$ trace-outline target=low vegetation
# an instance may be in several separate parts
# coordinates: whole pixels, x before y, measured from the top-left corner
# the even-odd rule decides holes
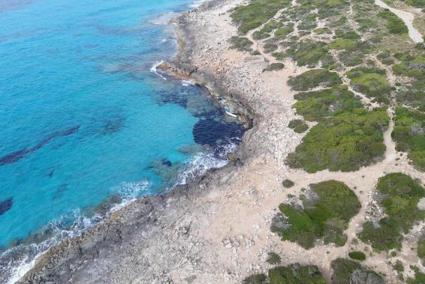
[[[347,73],[348,78],[350,78],[353,89],[367,96],[375,99],[376,101],[381,102],[388,103],[390,96],[391,86],[387,80],[386,77],[385,71],[377,68],[371,68],[359,67],[352,70]]]
[[[417,207],[419,200],[425,196],[425,188],[409,176],[401,173],[392,173],[380,178],[376,187],[379,205],[384,209],[385,216],[376,222],[368,221],[363,225],[363,231],[359,234],[359,238],[363,241],[370,244],[373,248],[379,251],[387,251],[391,249],[400,249],[403,238],[403,233],[407,233],[417,221],[422,220],[425,216],[425,211],[421,210]]]
[[[389,10],[384,10],[378,14],[378,16],[383,18],[386,20],[387,24],[386,24],[388,29],[390,33],[397,34],[401,34],[409,32],[406,26],[402,20]]]
[[[314,88],[320,87],[324,88],[331,87],[341,84],[342,82],[339,76],[335,72],[331,72],[325,69],[314,69],[305,72],[299,75],[288,80],[288,83],[291,88],[296,91],[307,91]]]
[[[308,126],[303,120],[299,119],[294,119],[289,122],[288,127],[292,129],[297,133],[302,133],[308,130]]]
[[[353,252],[349,252],[349,254],[348,254],[351,259],[360,261],[364,261],[366,259],[366,255],[363,252],[359,251],[351,251]]]
[[[234,36],[230,39],[231,47],[237,49],[241,51],[252,52],[252,48],[251,47],[253,43],[252,41],[245,37]]]
[[[272,17],[281,9],[286,6],[290,4],[290,0],[252,0],[249,4],[235,8],[232,14],[232,19],[238,26],[239,31],[241,34],[245,34],[249,31],[258,27],[265,23]]]
[[[288,266],[281,266],[275,267],[269,270],[267,275],[263,274],[258,274],[252,275],[243,280],[243,284],[326,284],[326,281],[317,267],[318,266],[308,265],[292,264]]]
[[[288,188],[290,188],[294,186],[295,185],[293,181],[288,179],[284,179],[282,183],[283,187]]]
[[[367,111],[363,109],[356,109],[351,112],[345,112],[338,115],[322,121],[311,129],[303,139],[301,144],[297,146],[295,152],[288,155],[287,162],[292,168],[302,168],[309,172],[315,172],[326,169],[333,171],[353,171],[358,169],[363,166],[369,165],[382,157],[385,151],[385,146],[383,143],[383,133],[387,127],[388,123],[388,117],[385,111],[382,109],[371,111]]]
[[[318,91],[299,93],[295,95],[296,102],[294,106],[298,114],[303,116],[307,121],[320,121],[345,112],[351,112],[355,109],[361,109],[363,107],[359,99],[355,98],[353,93],[348,90],[346,86],[341,85],[335,87]]]
[[[357,262],[347,259],[339,258],[334,260],[331,265],[333,270],[332,283],[337,284],[343,284],[364,283],[385,284],[384,278],[375,272],[364,267]]]
[[[410,110],[399,106],[396,111],[394,132],[393,130],[392,136],[396,143],[396,150],[407,152],[410,159],[417,168],[421,170],[425,170],[425,113],[418,111]]]
[[[361,206],[355,194],[344,183],[337,181],[331,180],[309,185],[311,190],[310,195],[302,197],[302,207],[290,204],[280,204],[279,209],[284,219],[275,219],[271,229],[282,237],[282,240],[286,240],[294,242],[307,249],[312,248],[317,240],[321,240],[325,243],[334,243],[338,246],[344,245],[346,241],[346,237],[343,232],[346,228],[351,218],[357,214]]]

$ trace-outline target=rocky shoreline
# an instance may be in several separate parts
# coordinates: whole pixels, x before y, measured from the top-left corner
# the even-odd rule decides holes
[[[18,283],[60,283],[97,282],[92,274],[80,273],[87,268],[87,264],[103,257],[105,253],[133,240],[135,236],[155,239],[157,234],[162,234],[161,219],[172,219],[176,222],[183,207],[185,212],[196,205],[196,200],[202,196],[206,196],[210,191],[232,177],[250,154],[243,151],[243,146],[229,156],[230,163],[223,168],[210,170],[203,176],[187,185],[178,186],[171,191],[155,196],[149,196],[135,201],[121,209],[110,213],[103,222],[84,232],[78,237],[67,239],[50,249],[38,258],[33,268],[26,273]],[[212,1],[203,4],[194,11],[190,11],[174,20],[179,47],[177,55],[172,61],[164,63],[157,67],[163,72],[178,79],[188,79],[203,87],[207,88],[212,97],[228,112],[237,115],[237,119],[249,129],[253,126],[253,110],[243,97],[234,92],[228,92],[216,75],[197,68],[191,60],[192,44],[194,39],[186,21],[186,16],[201,10],[205,11],[226,1]],[[185,226],[180,226],[172,231],[173,235],[185,235],[190,232],[190,223]],[[152,277],[153,283],[165,283],[168,276],[164,274],[161,278]],[[107,283],[121,283],[112,281]]]

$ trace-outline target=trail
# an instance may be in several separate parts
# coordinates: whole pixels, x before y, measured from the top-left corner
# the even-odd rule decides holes
[[[414,14],[413,14],[409,12],[393,8],[387,5],[387,4],[380,0],[375,0],[375,4],[385,9],[389,10],[396,15],[404,22],[408,29],[408,33],[410,38],[416,43],[420,43],[424,42],[423,38],[420,32],[413,26],[413,22],[415,18]]]

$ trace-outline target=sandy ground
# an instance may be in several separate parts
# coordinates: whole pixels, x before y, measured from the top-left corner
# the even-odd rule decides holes
[[[142,200],[117,213],[100,228],[49,252],[25,278],[22,282],[87,283],[240,283],[242,279],[252,273],[265,271],[269,266],[265,261],[268,252],[273,251],[281,255],[283,264],[295,263],[314,264],[330,279],[330,262],[338,256],[345,257],[350,249],[363,247],[352,242],[362,223],[376,211],[372,196],[378,178],[388,172],[404,172],[425,182],[425,175],[410,166],[406,156],[396,152],[394,144],[391,139],[392,123],[384,138],[387,149],[384,160],[355,172],[346,173],[324,171],[309,175],[301,170],[289,169],[284,162],[286,156],[300,143],[302,135],[295,133],[286,126],[296,116],[292,107],[294,94],[287,85],[288,78],[303,71],[288,60],[283,71],[263,72],[269,58],[263,54],[255,56],[229,49],[228,39],[237,33],[231,22],[228,11],[241,1],[229,0],[212,4],[195,12],[188,13],[179,19],[180,35],[184,37],[183,51],[178,59],[183,65],[192,67],[195,72],[191,75],[196,81],[205,83],[221,100],[236,101],[253,113],[254,125],[245,135],[241,148],[237,153],[241,162],[211,173],[198,184],[165,196]],[[348,241],[344,247],[319,244],[314,249],[306,250],[293,243],[283,241],[269,230],[270,225],[280,203],[289,200],[288,194],[297,195],[310,184],[331,179],[342,181],[352,188],[362,204],[361,212],[353,218],[347,231]],[[365,263],[380,272],[385,273],[388,283],[398,283],[394,272],[384,255],[374,254]],[[399,258],[409,264],[416,263],[407,237]],[[286,189],[280,184],[287,177],[296,183],[291,189]],[[413,228],[412,235],[421,229]]]

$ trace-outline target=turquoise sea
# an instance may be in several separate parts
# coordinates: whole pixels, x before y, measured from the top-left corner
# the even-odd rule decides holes
[[[170,15],[190,9],[190,0],[90,0],[0,0],[0,255],[0,282],[8,278],[16,267],[29,262],[39,253],[58,240],[73,235],[99,221],[107,209],[141,195],[159,193],[210,168],[225,165],[226,152],[237,144],[243,132],[242,126],[229,121],[201,87],[155,74],[153,66],[159,61],[173,56],[176,50],[171,27],[164,24]]]

